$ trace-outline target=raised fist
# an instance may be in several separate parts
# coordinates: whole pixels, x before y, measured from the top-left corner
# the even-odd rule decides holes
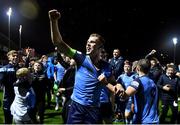
[[[49,15],[49,19],[53,21],[54,20],[58,20],[61,16],[60,12],[56,11],[58,10],[52,9],[54,10],[50,10],[48,13]]]
[[[157,53],[156,52],[156,50],[154,48],[150,53],[150,55]]]

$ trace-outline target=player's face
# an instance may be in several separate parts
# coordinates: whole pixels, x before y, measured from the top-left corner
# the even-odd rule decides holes
[[[86,54],[89,54],[87,55],[91,54],[91,53],[96,51],[97,49],[97,44],[98,38],[93,36],[94,37],[89,37],[89,38],[86,45]]]
[[[124,72],[126,73],[130,73],[131,71],[131,66],[126,64],[124,66]]]

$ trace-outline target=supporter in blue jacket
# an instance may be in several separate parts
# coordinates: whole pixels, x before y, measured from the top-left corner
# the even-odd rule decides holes
[[[47,63],[46,67],[47,65],[46,69],[47,79],[48,77],[47,86],[47,96],[48,108],[50,108],[51,103],[51,99],[53,99],[54,95],[53,84],[54,86],[54,63],[53,65],[54,61],[54,57],[48,57]]]

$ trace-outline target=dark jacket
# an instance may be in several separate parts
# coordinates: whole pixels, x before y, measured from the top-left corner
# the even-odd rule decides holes
[[[170,78],[170,76],[169,78],[166,74],[162,74],[164,75],[161,75],[159,80],[158,81],[157,85],[160,90],[161,99],[164,100],[177,100],[178,85],[179,83],[180,82],[178,77],[174,75],[174,76]],[[171,87],[170,91],[167,91],[163,90],[163,86],[167,84],[169,84]]]
[[[45,96],[47,84],[47,81],[48,79],[45,73],[42,71],[43,72],[33,73],[32,72],[33,77],[32,86],[36,95],[36,100],[39,102],[43,101],[44,103],[45,99]]]
[[[157,65],[153,67],[152,67],[149,72],[149,74],[148,74],[151,79],[156,83],[154,84],[157,84],[157,80],[158,81],[160,77],[163,72],[162,68],[160,67],[162,66]]]
[[[13,83],[16,82],[17,78],[16,80],[16,72],[18,68],[18,66],[15,66],[11,64],[8,64],[6,65],[1,68],[0,69],[0,84],[3,85],[3,91],[4,91],[3,95],[4,93],[3,98],[4,96],[3,101],[3,108],[5,108],[10,109],[10,105],[11,105],[13,101],[15,96],[13,87]]]
[[[116,59],[114,58],[110,59],[109,63],[110,63],[112,67],[113,73],[116,79],[117,79],[120,74],[122,74],[123,71],[124,61],[123,57],[120,56],[120,57]]]

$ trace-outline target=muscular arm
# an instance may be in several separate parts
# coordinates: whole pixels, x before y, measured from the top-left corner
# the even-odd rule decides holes
[[[101,74],[98,78],[99,81],[105,85],[106,85],[106,86],[112,93],[116,94],[120,91],[124,91],[124,90],[121,84],[116,82],[115,78],[113,77],[115,76],[112,76],[107,79],[104,74]]]
[[[55,46],[57,46],[58,50],[66,55],[70,57],[73,57],[76,51],[77,50],[72,49],[69,45],[64,42],[60,33],[58,23],[58,19],[59,19],[61,15],[60,14],[57,10],[50,10],[49,13],[50,24],[51,36],[52,41]]]
[[[126,89],[126,91],[125,92],[127,97],[133,96],[137,91],[136,90],[136,89],[130,86]]]
[[[134,87],[130,86],[128,86],[124,93],[120,95],[121,98],[125,100],[126,99],[131,96],[135,95],[137,91]],[[134,83],[131,85],[138,87],[139,85],[139,83],[135,81],[131,82]]]

